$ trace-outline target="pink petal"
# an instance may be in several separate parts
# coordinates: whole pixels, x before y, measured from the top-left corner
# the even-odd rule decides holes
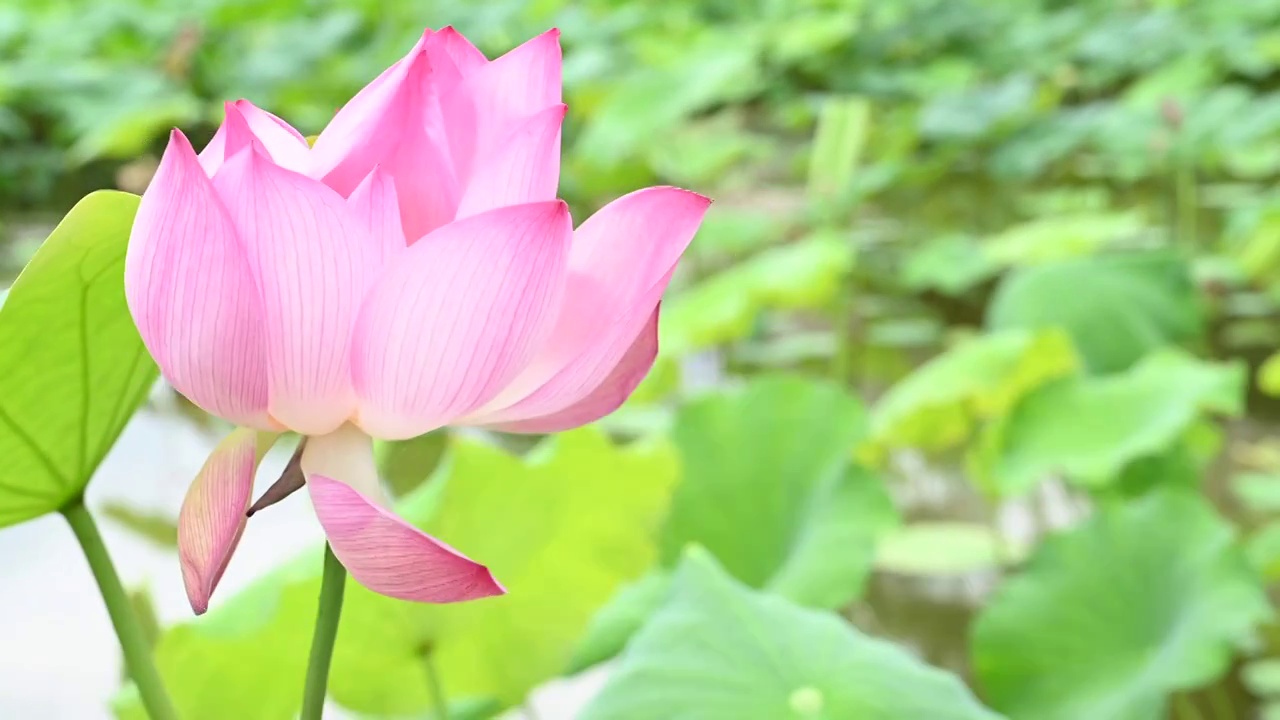
[[[329,433],[347,419],[356,408],[349,363],[352,328],[362,300],[380,266],[381,255],[369,236],[366,224],[357,219],[341,196],[317,181],[276,166],[255,151],[243,151],[224,163],[214,183],[241,235],[263,304],[271,415],[286,427],[307,435]]]
[[[178,521],[178,550],[185,587],[193,611],[198,615],[206,612],[211,595],[222,576],[245,527],[254,479],[260,456],[275,439],[275,435],[261,434],[264,447],[260,447],[260,433],[242,428],[233,431],[215,448],[190,486],[180,511]]]
[[[448,65],[461,77],[469,75],[488,63],[485,55],[452,26],[445,26],[428,39],[427,47],[428,55],[433,67],[437,68]]]
[[[154,178],[143,197],[131,235],[125,263],[125,293],[132,316],[146,346],[170,384],[202,409],[237,424],[272,430],[267,414],[268,387],[263,309],[249,264],[230,218],[201,167],[187,138],[175,130]]]
[[[226,159],[232,156],[249,144],[253,144],[270,157],[278,165],[303,173],[310,164],[310,150],[304,137],[282,119],[243,100],[225,103],[225,119],[213,138],[199,156],[201,165],[208,176],[213,177]]]
[[[524,372],[492,401],[465,420],[469,423],[498,424],[552,414],[583,401],[613,372],[653,314],[680,257],[698,229],[711,200],[695,193],[668,186],[640,190],[615,200],[590,218],[575,232],[566,293],[554,330]]]
[[[493,208],[556,198],[560,168],[561,128],[567,107],[561,103],[546,109],[527,119],[505,140],[486,154],[478,163],[473,177],[464,190],[457,212],[457,218],[466,217]]]
[[[353,214],[367,229],[377,258],[376,265],[381,268],[390,257],[406,248],[406,240],[401,226],[399,206],[393,179],[379,167],[375,168],[352,193],[347,202]]]
[[[519,372],[548,328],[561,299],[571,228],[568,207],[560,200],[501,208],[450,224],[427,236],[399,256],[373,288],[360,313],[353,345],[352,372],[360,403],[359,422],[365,431],[378,438],[393,439],[413,437],[444,425],[490,399]]]
[[[500,145],[524,119],[550,106],[561,103],[561,71],[562,59],[558,30],[552,29],[475,70],[442,98],[444,120],[457,177],[465,185],[486,149]]]
[[[658,324],[659,310],[655,309],[649,321],[609,375],[586,397],[571,405],[548,415],[495,425],[493,429],[514,433],[555,433],[581,426],[599,419],[611,413],[622,405],[649,372],[658,354]]]
[[[438,118],[433,118],[431,89],[432,69],[426,53],[427,34],[409,54],[363,90],[338,113],[317,139],[313,150],[311,175],[323,178],[324,182],[344,196],[349,195],[376,166],[381,166],[395,181],[405,235],[412,241],[452,219],[457,202],[457,185],[444,147]]]
[[[493,577],[487,568],[468,559],[446,544],[427,535],[393,514],[370,502],[347,484],[319,475],[312,475],[307,483],[315,510],[334,553],[355,580],[373,591],[395,598],[419,602],[447,603],[478,599],[504,594],[505,590]]]
[[[289,170],[305,173],[310,163],[310,149],[304,136],[281,118],[255,106],[247,100],[241,99],[234,103],[235,108],[240,112],[259,141],[263,144],[267,153],[274,163]]]

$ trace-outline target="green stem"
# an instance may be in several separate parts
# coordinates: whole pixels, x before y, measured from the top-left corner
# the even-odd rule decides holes
[[[331,661],[337,634],[346,580],[346,570],[333,553],[331,547],[326,543],[323,575],[316,621],[305,684],[300,720],[318,720],[322,718]]]
[[[1198,242],[1197,223],[1198,204],[1196,175],[1194,167],[1188,161],[1182,161],[1176,171],[1175,184],[1175,201],[1177,209],[1177,223],[1179,240],[1185,250],[1194,250]]]
[[[433,660],[433,653],[429,651],[424,656],[424,660],[430,692],[432,699],[434,720],[449,720],[449,709],[443,686]]]
[[[127,671],[134,682],[142,702],[151,720],[176,720],[177,716],[153,662],[147,637],[133,610],[129,597],[124,588],[95,522],[85,506],[82,497],[77,497],[60,509],[81,546],[99,588],[123,651]]]

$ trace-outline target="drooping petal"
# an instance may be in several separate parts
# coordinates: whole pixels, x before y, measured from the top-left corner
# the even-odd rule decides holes
[[[649,372],[658,353],[658,324],[659,310],[655,309],[649,321],[618,363],[604,380],[584,398],[569,406],[547,415],[496,425],[493,429],[514,433],[551,433],[565,431],[597,420],[611,413],[622,405]]]
[[[651,318],[679,258],[696,232],[711,200],[695,193],[671,187],[655,187],[631,193],[602,208],[575,232],[565,299],[552,333],[525,370],[493,400],[465,420],[469,423],[498,424],[552,414],[586,398],[610,375]]]
[[[352,374],[360,400],[359,423],[370,435],[390,439],[414,437],[444,425],[490,399],[520,371],[548,330],[562,295],[571,221],[566,204],[556,201],[501,208],[446,225],[403,252],[374,286],[361,310],[353,343]]]
[[[206,612],[210,597],[223,574],[244,530],[256,470],[261,457],[276,439],[277,435],[241,428],[233,431],[215,448],[190,486],[178,516],[178,551],[185,588],[193,611],[198,615]]]
[[[411,242],[453,218],[459,190],[442,139],[443,129],[432,118],[433,98],[431,94],[432,70],[426,51],[429,32],[409,54],[362,91],[340,111],[317,139],[312,152],[312,176],[323,178],[324,182],[344,196],[349,196],[375,166],[379,166],[394,179],[405,233]]]
[[[356,314],[373,277],[378,273],[381,255],[370,238],[365,224],[357,219],[341,196],[317,181],[279,167],[250,149],[228,160],[215,178],[215,186],[238,230],[262,299],[271,415],[287,427],[307,435],[322,434],[334,430],[354,412],[355,400],[350,378],[350,340]]]
[[[566,109],[566,105],[558,104],[533,115],[521,124],[500,144],[483,155],[462,195],[456,217],[462,218],[497,207],[554,199],[559,182],[561,139],[561,129]]]
[[[353,214],[367,229],[375,251],[378,255],[376,266],[382,267],[390,257],[406,248],[406,241],[401,224],[399,206],[393,179],[379,167],[375,168],[352,193],[347,200]]]
[[[504,594],[505,590],[485,567],[468,559],[446,544],[422,532],[398,517],[368,500],[347,484],[321,475],[313,475],[308,478],[308,488],[318,517],[334,553],[355,580],[373,591],[395,598],[419,602],[444,603],[472,600]]]
[[[243,100],[225,103],[225,119],[211,141],[199,155],[201,165],[209,177],[213,177],[226,159],[234,155],[247,145],[253,143],[277,164],[298,172],[305,172],[310,164],[310,150],[304,137],[284,120]]]
[[[140,204],[127,251],[125,267],[125,291],[130,311],[146,346],[169,382],[180,392],[204,410],[235,423],[268,430],[274,427],[267,417],[268,394],[264,314],[253,275],[232,222],[201,167],[187,138],[175,130],[157,171]]]
[[[466,185],[487,148],[499,146],[524,119],[544,109],[562,103],[561,74],[562,59],[558,30],[553,29],[528,41],[495,60],[478,67],[442,97],[442,110],[454,167],[460,182]]]

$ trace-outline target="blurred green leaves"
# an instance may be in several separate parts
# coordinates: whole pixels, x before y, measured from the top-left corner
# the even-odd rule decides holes
[[[987,324],[993,329],[1060,327],[1068,331],[1087,368],[1095,372],[1110,372],[1125,369],[1154,349],[1197,342],[1203,334],[1203,316],[1187,263],[1170,253],[1147,252],[1129,254],[1099,255],[1026,268],[1009,275],[999,288],[988,311]]]
[[[1124,505],[1105,508],[1077,530],[1048,538],[1035,553],[1026,571],[1005,583],[976,622],[973,640],[973,660],[980,687],[993,706],[1015,720],[1155,720],[1163,716],[1166,696],[1173,691],[1191,689],[1215,680],[1228,668],[1234,648],[1248,639],[1253,628],[1272,613],[1258,580],[1234,542],[1231,528],[1194,494],[1162,490]]]
[[[968,438],[978,425],[1006,414],[1022,397],[1041,385],[1074,372],[1078,362],[1068,337],[1059,330],[1041,332],[1014,331],[971,338],[963,341],[923,365],[889,389],[876,406],[872,415],[871,432],[862,449],[862,454],[873,462],[881,462],[892,449],[903,448],[942,450],[952,448]]]
[[[1109,376],[1077,376],[1056,381],[1027,396],[985,433],[976,470],[998,495],[1007,496],[1023,493],[1039,481],[1054,475],[1091,487],[1100,487],[1117,479],[1129,463],[1166,451],[1186,433],[1195,421],[1211,413],[1235,416],[1242,413],[1246,374],[1242,364],[1209,364],[1174,350],[1151,354],[1127,371]]]
[[[659,345],[665,355],[675,356],[749,337],[755,328],[758,316],[766,309],[798,309],[827,307],[837,295],[841,280],[853,265],[855,252],[849,239],[838,232],[820,232],[790,243],[766,250],[675,293],[664,303]]]
[[[834,615],[795,607],[782,599],[750,590],[721,569],[706,551],[696,548],[683,554],[668,600],[630,645],[605,689],[580,716],[584,720],[651,720],[660,716],[736,720],[804,720],[822,718],[929,718],[933,720],[998,720],[998,716],[981,707],[956,678],[923,664],[902,649],[864,635]]]
[[[0,458],[0,528],[55,511],[83,492],[90,478],[157,377],[157,370],[147,354],[128,314],[123,289],[124,254],[138,198],[124,193],[103,191],[84,198],[58,225],[14,284],[0,310]]]

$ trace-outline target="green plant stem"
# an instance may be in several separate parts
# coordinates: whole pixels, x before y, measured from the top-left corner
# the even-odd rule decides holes
[[[440,678],[433,659],[433,652],[428,651],[423,657],[429,688],[432,700],[434,720],[448,720],[449,714],[448,704]]]
[[[323,574],[316,620],[305,683],[300,720],[318,720],[322,718],[330,667],[338,629],[346,579],[346,571],[326,542]]]
[[[1197,224],[1198,199],[1197,194],[1197,182],[1194,167],[1188,162],[1182,161],[1175,173],[1175,200],[1177,211],[1177,224],[1179,241],[1186,250],[1195,250],[1198,241]]]
[[[85,506],[82,497],[77,497],[60,509],[81,546],[99,588],[123,651],[126,668],[138,691],[141,701],[151,720],[176,720],[177,716],[153,662],[147,637],[133,610],[130,599],[123,586],[94,520]]]

